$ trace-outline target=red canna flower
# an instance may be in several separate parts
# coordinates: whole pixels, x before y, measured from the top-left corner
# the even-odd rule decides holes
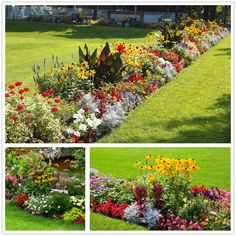
[[[24,89],[20,89],[22,90],[19,90],[19,94],[23,94],[25,92]]]
[[[10,94],[9,93],[5,93],[5,97],[10,97]]]
[[[47,92],[43,92],[42,95],[44,97],[48,97],[49,95],[49,93]]]
[[[15,86],[12,84],[7,87],[12,90],[13,89],[15,89]]]
[[[15,121],[18,120],[18,117],[14,115],[11,117],[11,120]]]
[[[49,91],[48,89],[48,93],[52,94],[56,92],[55,91],[54,89],[50,89]]]
[[[23,100],[25,98],[22,96],[20,96],[20,100]]]
[[[23,83],[19,81],[17,81],[16,83],[15,81],[15,86],[21,86]]]
[[[75,141],[76,143],[78,141],[79,137],[77,135],[73,134],[72,137]]]
[[[29,90],[30,89],[26,87],[25,89],[24,87],[24,92],[28,92]]]
[[[14,95],[15,93],[13,90],[9,92],[11,93],[10,94]]]
[[[60,99],[56,98],[54,100],[55,103],[60,103],[62,101]]]
[[[54,107],[53,108],[52,106],[51,111],[55,113],[58,112],[58,108]]]
[[[24,109],[24,106],[22,104],[18,104],[20,105],[17,105],[17,110],[19,111]]]

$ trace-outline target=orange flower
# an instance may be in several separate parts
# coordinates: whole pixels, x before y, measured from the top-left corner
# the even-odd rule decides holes
[[[205,214],[201,214],[202,219],[206,219],[207,217],[207,215]]]
[[[204,221],[200,223],[202,224],[201,225],[205,226],[208,225],[208,222]]]

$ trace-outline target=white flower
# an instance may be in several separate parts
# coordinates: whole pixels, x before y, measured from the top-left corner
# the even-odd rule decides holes
[[[70,128],[68,129],[67,130],[68,135],[69,134],[73,134],[74,132],[74,130]]]
[[[86,121],[88,125],[89,126],[94,129],[95,129],[101,124],[101,120],[96,118],[92,120],[91,118],[88,118]]]
[[[79,137],[80,137],[81,134],[78,132],[74,132],[75,135]]]
[[[80,124],[79,126],[79,130],[84,131],[88,130],[87,129],[87,125],[83,124]]]

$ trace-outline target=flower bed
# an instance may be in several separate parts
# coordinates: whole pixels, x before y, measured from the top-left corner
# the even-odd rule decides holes
[[[192,184],[192,173],[199,170],[196,161],[192,159],[171,159],[166,157],[147,155],[144,163],[136,162],[135,165],[142,174],[134,180],[118,179],[108,176],[104,176],[95,170],[91,170],[90,185],[91,189],[90,193],[91,197],[91,211],[102,214],[106,216],[126,221],[132,224],[136,224],[144,226],[152,230],[230,230],[230,207],[231,199],[230,192],[215,187],[207,188],[203,185],[199,186]]]
[[[182,26],[183,30],[165,28],[147,35],[147,44],[142,46],[114,42],[111,48],[108,42],[99,54],[97,49],[90,53],[86,44],[83,50],[79,47],[79,60],[71,62],[67,64],[59,62],[58,58],[53,56],[53,68],[46,70],[45,61],[43,66],[33,65],[34,79],[39,92],[33,96],[27,94],[29,89],[24,87],[20,81],[7,86],[6,99],[6,142],[63,142],[72,143],[93,142],[110,132],[124,121],[127,114],[136,108],[158,89],[169,81],[206,51],[227,35],[227,29],[222,28],[214,22],[204,22],[188,19]]]
[[[56,157],[60,158],[58,151],[60,149],[46,148],[41,150],[21,149],[8,149],[6,157],[6,174],[5,178],[6,190],[5,196],[6,198],[6,202],[11,203],[31,214],[36,215],[40,215],[52,218],[58,218],[62,220],[76,224],[85,223],[85,205],[84,166],[84,149],[78,149],[72,153],[73,159],[71,160],[66,160],[71,163],[68,169],[61,170],[57,169],[56,164],[53,164]]]

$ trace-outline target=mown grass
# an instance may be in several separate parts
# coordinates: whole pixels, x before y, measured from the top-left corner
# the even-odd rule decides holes
[[[147,230],[147,229],[141,226],[129,224],[129,223],[119,220],[107,217],[104,216],[99,214],[91,213],[90,216],[90,229],[99,231],[99,230],[103,231],[108,230],[116,231],[117,230],[136,230],[140,231]]]
[[[100,143],[230,143],[230,40],[230,34],[227,38],[219,42],[220,43],[204,54],[195,62],[175,77],[175,79],[160,89],[157,93],[128,115],[127,120],[105,137],[99,140]]]
[[[45,57],[48,69],[52,64],[52,54],[59,56],[59,61],[69,62],[72,58],[73,53],[75,60],[78,60],[78,46],[84,47],[85,42],[91,50],[105,45],[106,42],[112,43],[114,41],[129,43],[142,44],[145,42],[144,36],[152,30],[144,29],[117,27],[116,28],[107,26],[92,26],[55,24],[32,22],[26,22],[22,21],[18,22],[7,21],[6,26],[6,82],[11,83],[17,81],[21,81],[34,92],[36,88],[33,79],[32,65],[38,63],[42,65]]]
[[[59,219],[54,219],[48,218],[41,216],[37,216],[27,213],[24,211],[15,207],[15,206],[10,204],[6,204],[6,211],[5,226],[7,231],[32,230],[30,231],[38,230],[36,231],[47,230],[53,230],[57,231],[68,230],[80,230],[80,231],[85,229],[85,225],[83,224],[79,224],[75,225],[75,224],[68,223]]]
[[[141,174],[138,170],[134,165],[135,162],[140,161],[144,162],[145,156],[150,154],[155,155],[161,155],[173,158],[192,158],[196,160],[198,165],[201,169],[197,172],[193,173],[193,184],[197,184],[199,185],[203,184],[208,187],[216,187],[223,188],[230,191],[230,148],[91,148],[91,168],[94,168],[100,171],[101,173],[106,175],[111,174],[115,177],[131,178],[134,179]]]

